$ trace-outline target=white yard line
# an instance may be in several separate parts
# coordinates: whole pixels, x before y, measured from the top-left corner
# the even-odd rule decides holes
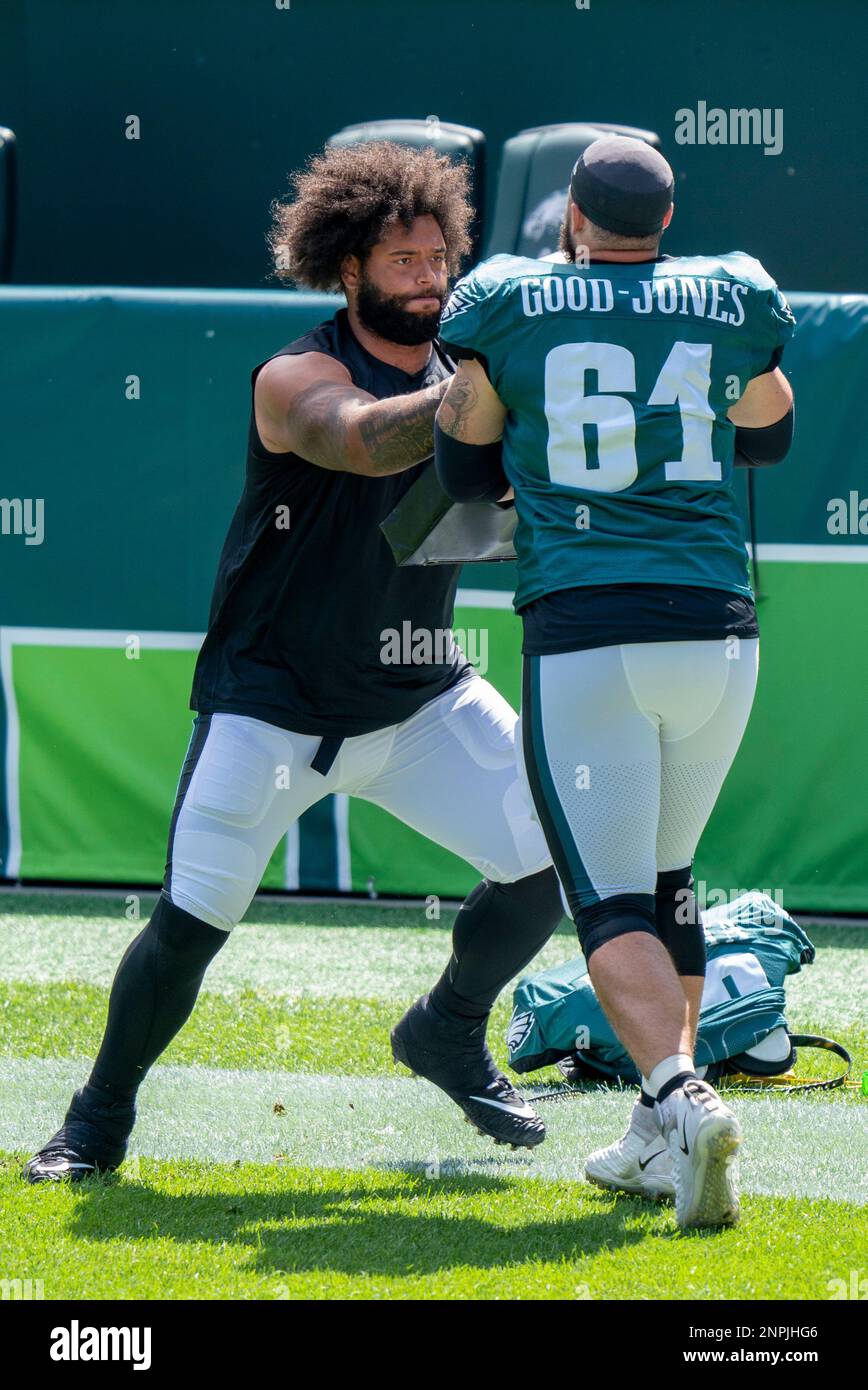
[[[143,1088],[131,1154],[218,1161],[285,1162],[305,1167],[427,1169],[431,1175],[482,1173],[503,1177],[581,1181],[581,1155],[621,1134],[631,1097],[603,1092],[541,1106],[550,1134],[544,1145],[532,1154],[503,1152],[475,1135],[448,1100],[428,1085],[408,1079],[296,1075],[286,1072],[226,1071],[192,1067],[156,1067]],[[864,1203],[868,1195],[860,1154],[865,1138],[852,1108],[818,1101],[758,1097],[733,1102],[745,1128],[741,1187],[748,1192]],[[85,1081],[88,1064],[61,1059],[0,1059],[0,1146],[1,1150],[34,1151],[56,1127],[74,1087]]]
[[[210,966],[204,985],[204,992],[231,995],[242,990],[262,991],[276,1002],[284,999],[288,1010],[299,996],[324,1000],[339,998],[381,999],[393,1001],[396,1022],[412,999],[431,987],[448,962],[451,936],[446,924],[427,923],[422,905],[418,905],[407,926],[367,926],[243,925],[235,929],[232,939]],[[20,914],[0,924],[0,980],[9,984],[42,985],[75,981],[102,988],[110,986],[120,957],[151,911],[143,902],[139,921],[126,919],[123,898],[116,898],[116,911],[80,922],[40,915],[23,922]],[[575,953],[574,937],[560,934],[538,959],[539,967],[563,961]]]

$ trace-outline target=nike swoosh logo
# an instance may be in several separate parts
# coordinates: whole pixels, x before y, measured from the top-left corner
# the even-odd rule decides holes
[[[684,1119],[682,1116],[680,1147],[682,1152],[687,1156],[689,1156],[689,1149],[686,1144],[686,1138],[684,1126]]]
[[[534,1119],[538,1118],[529,1105],[525,1102],[518,1106],[479,1096],[471,1096],[467,1099],[490,1106],[520,1118]]]
[[[641,1171],[644,1171],[653,1159],[664,1154],[668,1151],[665,1148],[657,1151],[643,1162],[640,1158],[638,1165]]]
[[[83,1162],[71,1162],[61,1159],[51,1161],[45,1160],[44,1167],[60,1167],[72,1169],[86,1169],[91,1170],[95,1168],[94,1164]]]

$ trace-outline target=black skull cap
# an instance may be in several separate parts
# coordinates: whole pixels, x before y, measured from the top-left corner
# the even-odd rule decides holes
[[[573,200],[593,223],[601,228],[623,236],[645,237],[661,231],[664,218],[672,202],[674,187],[674,173],[663,156],[644,141],[633,137],[605,136],[592,142],[577,160],[572,170],[570,188]]]

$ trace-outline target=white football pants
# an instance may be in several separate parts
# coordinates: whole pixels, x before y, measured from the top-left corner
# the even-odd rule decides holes
[[[273,851],[292,823],[308,808],[329,793],[344,793],[380,805],[411,827],[474,865],[483,877],[509,883],[546,868],[552,861],[517,767],[515,748],[516,713],[490,684],[476,674],[432,700],[405,722],[345,740],[325,777],[310,767],[321,740],[316,736],[294,733],[250,717],[222,713],[198,719],[180,780],[170,834],[164,893],[178,906],[210,925],[228,931],[240,921],[257,889]]]
[[[752,706],[758,670],[758,639],[733,639],[640,643],[524,658],[520,748],[524,772],[559,875],[574,910],[620,894],[654,894],[658,872],[688,867],[741,741]]]

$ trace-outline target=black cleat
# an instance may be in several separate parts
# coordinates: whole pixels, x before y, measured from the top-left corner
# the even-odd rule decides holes
[[[533,1148],[546,1138],[544,1123],[496,1066],[485,1041],[486,1020],[475,1022],[447,1017],[440,1013],[426,994],[410,1008],[390,1034],[393,1059],[438,1087],[461,1108],[467,1120],[482,1135],[513,1148]]]
[[[92,1088],[87,1087],[75,1093],[62,1127],[24,1167],[22,1177],[30,1183],[67,1181],[77,1182],[99,1173],[111,1172],[118,1168],[126,1154],[127,1142],[135,1117],[134,1103],[102,1103],[88,1098],[85,1093]]]

